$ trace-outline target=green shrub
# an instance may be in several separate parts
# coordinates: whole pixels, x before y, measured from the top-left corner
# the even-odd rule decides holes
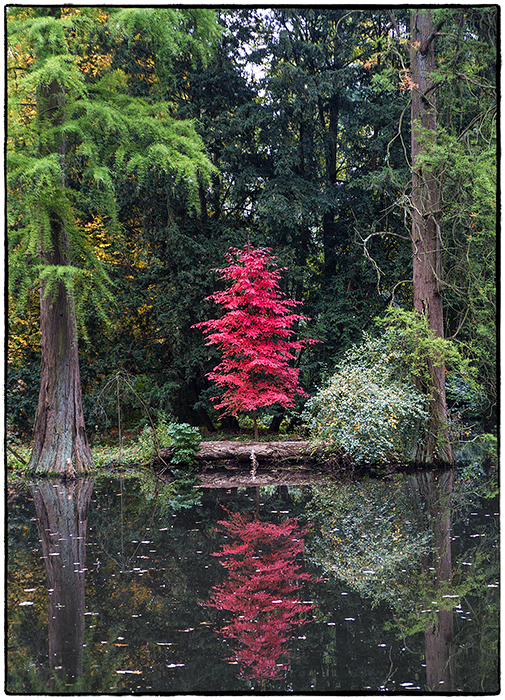
[[[425,411],[426,397],[416,390],[406,377],[402,379],[401,366],[405,361],[400,351],[396,351],[391,331],[388,336],[376,339],[365,334],[363,343],[352,347],[327,383],[306,405],[303,416],[309,429],[312,441],[316,444],[326,443],[329,450],[339,452],[355,461],[368,463],[392,459],[409,459],[429,414]]]
[[[170,422],[165,415],[160,415],[155,432],[151,427],[145,427],[142,432],[139,438],[139,442],[142,459],[149,462],[156,454],[158,446],[159,449],[171,448],[172,452],[171,464],[182,465],[191,465],[201,440],[199,429],[193,427],[186,423],[178,423],[174,421]]]
[[[446,378],[446,394],[448,406],[451,410],[456,411],[464,418],[468,420],[480,420],[489,404],[484,390],[475,381],[470,381],[456,372],[450,372]]]

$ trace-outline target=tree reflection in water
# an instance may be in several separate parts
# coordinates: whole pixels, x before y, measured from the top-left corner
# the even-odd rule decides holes
[[[279,524],[251,520],[249,516],[231,512],[228,520],[218,522],[234,540],[231,545],[223,545],[220,552],[214,553],[229,573],[223,584],[213,586],[211,599],[206,605],[231,612],[231,618],[220,631],[225,638],[236,642],[235,651],[227,660],[240,665],[240,677],[246,680],[256,680],[262,684],[267,680],[281,679],[288,667],[287,663],[290,653],[289,640],[294,627],[308,622],[306,615],[314,606],[299,599],[303,581],[314,580],[310,574],[300,572],[300,566],[295,563],[296,556],[303,551],[306,528],[299,527],[296,518],[290,518]]]
[[[430,527],[433,537],[433,549],[423,563],[424,572],[432,574],[430,587],[433,592],[434,601],[426,600],[426,607],[437,601],[436,618],[425,626],[425,642],[427,685],[429,692],[453,692],[455,688],[454,635],[453,603],[443,604],[452,597],[451,510],[450,499],[453,487],[454,475],[453,470],[442,472],[419,472],[416,476],[419,491],[424,501]]]
[[[468,639],[464,630],[455,645],[455,610],[469,595],[482,597],[483,581],[493,581],[492,553],[478,555],[467,548],[464,555],[467,563],[473,559],[472,573],[454,567],[451,554],[453,507],[455,498],[462,497],[464,486],[460,482],[458,494],[454,494],[455,475],[453,470],[433,470],[398,476],[392,481],[368,480],[316,487],[307,513],[316,526],[308,548],[308,558],[333,579],[345,582],[374,605],[387,604],[393,615],[393,621],[386,621],[385,630],[397,629],[405,640],[415,638],[414,647],[422,638],[422,647],[415,651],[424,657],[426,673],[425,689],[431,692],[454,692],[468,684],[468,670],[461,660],[470,646],[478,646],[478,639]],[[394,681],[391,675],[381,688],[388,691]],[[495,682],[490,671],[483,681],[484,685]],[[475,651],[479,664],[484,663],[485,653]],[[493,640],[494,629],[487,632]]]
[[[62,685],[74,685],[82,672],[84,633],[85,590],[84,586],[85,574],[87,515],[95,480],[83,478],[73,481],[40,480],[31,486],[36,511],[46,573],[48,593],[48,608],[49,656],[50,672],[56,690]]]

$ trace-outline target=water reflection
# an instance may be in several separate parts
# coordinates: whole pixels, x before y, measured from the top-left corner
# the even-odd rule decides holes
[[[374,481],[317,487],[309,509],[319,529],[310,549],[310,559],[333,578],[345,582],[376,606],[386,603],[393,612],[393,620],[387,621],[384,629],[397,629],[405,640],[423,633],[425,646],[417,652],[423,655],[426,677],[423,687],[430,692],[460,692],[468,680],[464,665],[459,663],[459,682],[456,681],[455,658],[463,655],[475,642],[468,643],[465,629],[460,630],[457,645],[455,639],[455,613],[462,613],[461,602],[464,597],[482,590],[482,581],[490,577],[484,564],[493,559],[491,552],[479,553],[467,550],[463,564],[474,567],[463,573],[460,566],[454,575],[452,556],[452,529],[454,470],[420,472],[409,477],[399,475],[393,483]],[[491,621],[488,633],[496,641],[498,637],[496,628]],[[392,675],[381,685],[384,690],[391,688]],[[458,621],[471,619],[458,614]],[[460,483],[460,498],[465,491]],[[486,652],[477,649],[477,656]],[[469,537],[479,537],[478,533]]]
[[[182,508],[172,492],[158,492],[144,476],[100,477],[68,483],[41,481],[30,489],[21,486],[8,501],[9,553],[7,572],[8,632],[7,685],[10,693],[39,694],[50,692],[195,694],[244,692],[245,688],[297,694],[393,691],[496,692],[498,688],[499,574],[497,502],[475,496],[472,486],[449,472],[398,475],[389,480],[366,479],[300,488],[205,489],[200,504]],[[223,519],[222,503],[230,513]],[[309,531],[299,526],[313,523]]]
[[[310,602],[300,600],[302,582],[314,579],[311,575],[300,571],[301,566],[294,561],[303,550],[307,528],[298,527],[297,518],[289,518],[280,524],[265,522],[235,513],[228,512],[229,519],[218,522],[234,540],[231,545],[223,545],[220,552],[214,554],[228,571],[228,575],[224,583],[213,587],[211,600],[207,605],[231,612],[231,619],[220,631],[226,639],[235,641],[236,645],[233,655],[228,661],[239,664],[241,678],[258,681],[261,687],[267,679],[280,680],[288,667],[287,661],[291,653],[289,642],[293,629],[308,622],[307,614],[314,607]]]
[[[435,608],[435,619],[427,621],[425,629],[426,682],[428,692],[451,692],[455,691],[454,606],[453,596],[457,597],[452,588],[451,521],[451,494],[453,489],[454,471],[426,472],[417,474],[415,480],[424,504],[429,525],[433,538],[433,547],[423,562],[423,574],[427,575],[429,595],[424,601],[425,608]]]
[[[87,515],[94,484],[93,479],[80,479],[70,482],[42,480],[30,486],[38,519],[38,528],[41,541],[47,582],[48,600],[49,662],[53,687],[75,684],[82,672],[84,635],[86,550]]]

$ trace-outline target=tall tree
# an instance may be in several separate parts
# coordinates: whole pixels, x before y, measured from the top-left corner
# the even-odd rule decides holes
[[[62,128],[65,118],[65,87],[63,81],[55,77],[50,82],[37,84],[36,107],[37,132],[40,136],[39,153],[41,159],[52,159],[56,177],[60,177],[60,183],[53,182],[51,195],[55,196],[44,213],[47,218],[40,226],[38,256],[41,269],[55,271],[55,275],[40,277],[40,312],[42,357],[39,398],[34,431],[34,441],[29,470],[37,471],[39,465],[57,473],[84,472],[93,462],[86,434],[82,403],[75,301],[70,269],[71,261],[66,212],[57,196],[65,187],[65,138]],[[56,18],[60,8],[49,8],[50,16]]]
[[[297,273],[295,298],[303,299],[309,315],[317,320],[318,330],[326,345],[318,349],[324,362],[332,361],[352,342],[358,339],[362,330],[385,306],[385,297],[378,295],[374,270],[368,267],[361,254],[359,238],[372,231],[388,228],[394,233],[400,233],[399,222],[386,215],[399,189],[390,173],[401,166],[402,148],[394,133],[407,99],[400,91],[385,91],[374,81],[381,44],[386,44],[390,24],[385,11],[308,8],[296,9],[278,8],[265,19],[264,48],[252,56],[269,60],[263,83],[265,94],[259,143],[266,154],[263,185],[256,209],[264,222],[269,242],[290,251],[290,272]],[[382,292],[411,264],[405,250],[392,235],[386,244],[371,252],[380,256],[379,265],[383,271]]]
[[[412,87],[411,127],[413,287],[415,310],[427,318],[429,328],[439,337],[444,337],[444,331],[440,213],[440,175],[429,161],[430,150],[437,140],[437,126],[435,93],[437,85],[434,79],[435,63],[434,39],[441,26],[441,21],[434,27],[431,9],[411,9],[410,59]],[[444,363],[429,358],[430,385],[429,392],[431,416],[425,439],[420,445],[415,459],[420,463],[438,461],[451,463],[454,458],[447,431],[447,412]]]
[[[7,19],[9,71],[9,126],[8,135],[10,202],[12,229],[12,289],[23,299],[35,277],[39,275],[41,291],[42,357],[40,392],[29,470],[39,473],[83,473],[93,465],[86,437],[81,396],[75,298],[76,283],[85,284],[99,306],[106,289],[106,277],[85,236],[85,223],[93,222],[97,212],[108,217],[111,231],[115,222],[114,179],[119,175],[139,180],[149,169],[160,169],[171,175],[173,183],[186,182],[194,203],[198,201],[196,183],[209,178],[214,169],[204,153],[203,145],[190,122],[172,118],[162,90],[171,61],[182,52],[206,54],[217,32],[212,11],[200,10],[117,9],[107,12],[97,8],[10,8]],[[114,64],[114,51],[139,37],[155,46],[158,59],[148,77],[158,88],[150,100],[135,96],[136,81]],[[108,37],[109,49],[103,52],[104,37]],[[95,273],[89,283],[91,269]]]
[[[437,82],[441,84],[437,91],[437,123],[438,141],[435,153],[439,169],[444,171],[441,186],[442,233],[443,243],[444,318],[445,332],[460,344],[461,350],[478,370],[478,380],[483,390],[479,413],[487,430],[492,429],[496,420],[497,387],[496,382],[497,349],[496,344],[496,241],[497,165],[497,110],[496,87],[498,31],[497,6],[438,10],[434,20],[445,19],[443,30],[437,40]],[[449,374],[447,390],[452,393],[455,379]]]

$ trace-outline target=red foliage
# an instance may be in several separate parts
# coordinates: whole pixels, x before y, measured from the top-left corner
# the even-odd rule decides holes
[[[238,644],[233,656],[227,659],[239,663],[242,678],[260,680],[280,678],[287,667],[286,663],[279,663],[279,656],[288,656],[290,651],[288,644],[293,626],[307,623],[305,616],[314,606],[298,600],[298,593],[303,581],[314,580],[310,574],[299,572],[300,566],[295,563],[296,555],[304,550],[303,539],[307,529],[298,527],[297,520],[292,518],[279,525],[249,520],[245,515],[233,514],[230,521],[219,521],[234,539],[233,544],[223,546],[220,552],[214,554],[228,570],[228,578],[223,584],[213,587],[212,599],[207,605],[232,612],[232,618],[220,632],[227,638],[236,640]]]
[[[218,345],[222,351],[222,361],[207,376],[225,390],[222,396],[213,398],[217,408],[236,416],[238,412],[252,410],[277,403],[286,407],[294,405],[295,394],[306,395],[298,381],[299,370],[289,366],[288,362],[294,359],[294,352],[302,349],[306,345],[317,342],[312,339],[294,340],[292,326],[296,321],[306,320],[305,316],[291,312],[291,308],[299,304],[297,300],[285,298],[279,288],[280,269],[268,270],[275,259],[269,253],[269,249],[262,248],[254,249],[249,245],[243,250],[231,248],[227,255],[230,265],[226,268],[217,270],[223,279],[232,281],[231,287],[207,297],[226,310],[222,317],[195,324],[208,335],[207,345]]]

